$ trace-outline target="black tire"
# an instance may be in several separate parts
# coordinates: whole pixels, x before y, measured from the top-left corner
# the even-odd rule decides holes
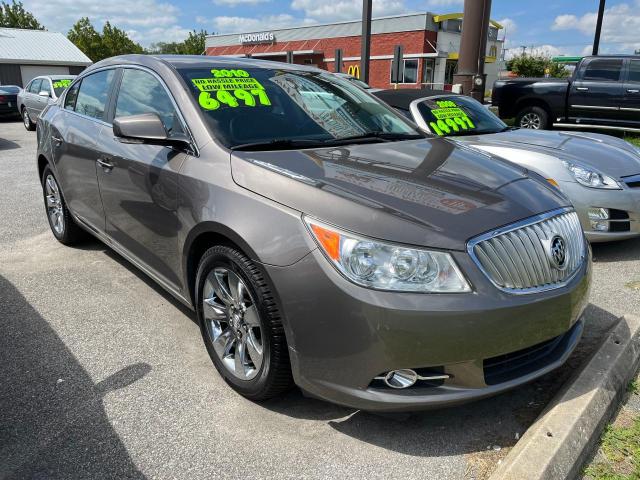
[[[29,131],[34,131],[36,128],[36,124],[32,122],[28,113],[26,107],[23,107],[21,113],[23,121],[23,125],[24,125],[26,130]]]
[[[529,106],[520,110],[516,118],[516,126],[521,128],[538,129],[551,129],[551,124],[549,114],[544,108],[537,106]]]
[[[214,365],[220,374],[231,387],[246,398],[256,401],[264,400],[277,396],[290,388],[293,383],[286,339],[280,313],[271,290],[261,269],[245,255],[236,249],[226,246],[214,246],[206,251],[200,260],[196,276],[196,289],[195,302],[197,315],[204,343]],[[263,361],[254,378],[245,381],[236,377],[222,362],[215,351],[204,314],[203,298],[206,279],[215,268],[223,268],[236,274],[248,289],[251,299],[258,310],[261,331],[263,351]]]
[[[73,245],[79,243],[87,238],[87,234],[83,229],[78,226],[67,208],[62,192],[55,176],[48,164],[44,169],[41,181],[43,190],[43,196],[45,208],[45,212],[52,232],[55,238],[63,244],[68,245]],[[56,228],[50,214],[48,203],[47,181],[49,177],[52,177],[59,192],[59,203],[58,208],[60,209],[62,221],[62,228]]]

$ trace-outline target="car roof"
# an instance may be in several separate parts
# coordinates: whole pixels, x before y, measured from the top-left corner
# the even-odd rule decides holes
[[[391,106],[407,110],[412,102],[419,99],[435,96],[444,95],[459,95],[449,91],[426,89],[388,89],[374,92],[373,94]]]
[[[160,64],[170,65],[176,69],[189,68],[213,68],[217,67],[226,68],[256,68],[304,71],[327,72],[316,67],[296,64],[291,64],[280,62],[243,57],[230,57],[198,55],[143,55],[135,54],[111,57],[96,63],[86,70],[92,70],[106,66],[119,65],[139,65],[148,67],[152,69]]]

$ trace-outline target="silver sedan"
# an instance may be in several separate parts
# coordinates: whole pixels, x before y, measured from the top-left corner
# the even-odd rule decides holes
[[[388,90],[374,93],[379,97],[409,117],[425,131],[439,135],[455,137],[457,143],[498,156],[522,166],[541,175],[563,192],[571,201],[576,209],[587,238],[592,242],[614,241],[640,236],[640,149],[621,139],[603,134],[556,131],[539,131],[509,127],[483,105],[469,97],[443,92],[423,90]]]

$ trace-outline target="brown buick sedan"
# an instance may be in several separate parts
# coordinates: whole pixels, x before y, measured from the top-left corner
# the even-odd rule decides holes
[[[527,382],[563,364],[579,340],[590,281],[590,253],[576,215],[567,199],[538,175],[494,157],[418,131],[417,127],[359,87],[319,69],[249,59],[177,56],[120,56],[102,61],[85,70],[38,119],[38,163],[47,215],[54,236],[65,245],[75,243],[88,233],[108,244],[197,314],[206,348],[217,370],[234,390],[255,401],[278,395],[294,382],[309,395],[366,410],[411,410],[453,404],[492,395]],[[460,112],[443,112],[451,119]]]

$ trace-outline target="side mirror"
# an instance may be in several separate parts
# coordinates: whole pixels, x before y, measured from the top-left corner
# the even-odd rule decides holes
[[[49,91],[43,90],[41,91],[40,91],[38,95],[42,97],[47,97],[47,98],[51,96]]]
[[[118,117],[113,120],[113,134],[124,142],[139,143],[173,146],[185,146],[191,143],[188,137],[183,134],[169,134],[159,116],[155,113],[147,113],[142,114]]]

